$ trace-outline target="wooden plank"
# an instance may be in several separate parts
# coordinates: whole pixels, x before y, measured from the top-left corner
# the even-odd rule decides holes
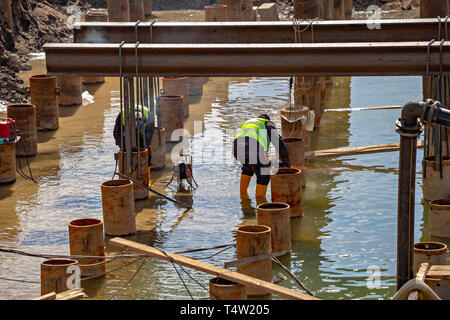
[[[422,263],[416,275],[416,279],[423,281],[426,279],[428,270],[430,269],[430,265],[427,263]],[[420,291],[412,291],[409,295],[407,300],[419,300],[420,293],[418,292]]]
[[[56,300],[79,300],[83,298],[86,298],[87,296],[84,292],[78,291],[80,292],[65,292],[57,295]]]
[[[46,294],[34,299],[31,300],[55,300],[56,298],[56,294],[55,292],[51,292],[51,293]]]
[[[218,267],[176,254],[165,251],[165,253],[159,249],[155,248],[117,237],[110,240],[110,244],[126,249],[134,251],[159,259],[167,261],[173,261],[178,264],[187,267],[210,274],[214,276],[245,285],[262,288],[269,292],[289,299],[304,300],[321,300],[297,291],[280,286],[242,274]]]
[[[361,147],[343,148],[323,150],[305,152],[305,158],[310,159],[318,159],[343,156],[356,155],[376,153],[387,152],[399,151],[400,147],[400,143],[394,143],[392,144],[388,144],[365,146]],[[423,141],[418,141],[417,148],[423,148]]]
[[[352,108],[343,108],[329,109],[325,109],[321,111],[323,112],[341,112],[358,111],[362,111],[381,110],[400,109],[404,108],[402,107],[404,106],[396,105],[393,105],[389,106],[378,106],[372,107]]]
[[[80,288],[80,289],[69,290],[61,293],[56,294],[55,292],[49,293],[40,297],[33,299],[34,300],[79,300],[83,298],[86,298],[88,296],[84,293],[84,289]]]
[[[441,278],[450,279],[450,270],[439,270],[431,271],[430,269],[427,276],[431,278]]]
[[[272,253],[254,256],[234,260],[227,262],[223,263],[226,269],[255,262],[256,262],[274,257],[285,255],[288,252],[274,252],[276,253]]]

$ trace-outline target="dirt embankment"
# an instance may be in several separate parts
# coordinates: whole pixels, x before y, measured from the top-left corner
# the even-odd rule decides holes
[[[28,0],[19,0],[15,1],[11,1],[12,10],[14,19],[14,29],[12,33],[5,17],[1,17],[0,22],[0,78],[1,82],[0,93],[0,100],[14,103],[21,102],[26,102],[28,95],[25,88],[22,87],[23,82],[17,75],[19,71],[25,70],[30,68],[28,54],[41,51],[43,45],[48,42],[60,41],[64,43],[71,35],[71,31],[66,25],[67,17],[66,12],[68,1],[46,0],[42,1]]]

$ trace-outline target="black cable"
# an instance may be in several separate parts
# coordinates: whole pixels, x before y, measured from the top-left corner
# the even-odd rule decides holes
[[[171,257],[163,250],[159,248],[155,248],[157,249],[163,253],[163,254],[167,256],[172,265],[177,273],[185,288],[193,301],[194,299],[190,291],[184,281],[184,280],[178,271],[178,269],[176,267],[172,257]]]
[[[147,260],[145,259],[148,257],[144,257],[143,260],[143,261],[131,278],[114,294],[113,294],[109,300],[113,299],[118,293],[130,284],[139,272]]]

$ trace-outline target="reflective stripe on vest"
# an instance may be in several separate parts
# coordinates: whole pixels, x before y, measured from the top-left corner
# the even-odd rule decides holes
[[[144,110],[143,111],[144,120],[147,121],[149,117],[149,112],[147,107],[143,107],[143,109],[141,106],[137,106],[134,111],[134,115],[135,117],[136,111],[142,112],[140,111]],[[122,123],[125,127],[125,120],[124,113],[122,113]]]
[[[269,120],[256,118],[255,119],[251,119],[242,123],[240,127],[242,131],[235,136],[234,140],[240,137],[248,137],[256,140],[263,148],[268,153],[270,144],[267,133],[266,122]]]

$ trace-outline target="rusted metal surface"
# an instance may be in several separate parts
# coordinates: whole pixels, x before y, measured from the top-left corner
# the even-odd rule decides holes
[[[70,222],[68,226],[70,247],[70,255],[89,256],[105,256],[105,248],[103,230],[103,221],[96,219],[79,219]],[[106,268],[104,263],[105,259],[101,258],[82,258],[78,259],[81,271],[81,277],[87,277],[97,275],[105,272]]]
[[[303,20],[307,19],[320,17],[320,0],[294,0],[294,18]]]
[[[346,20],[350,20],[352,19],[353,11],[353,0],[343,0],[344,2],[344,16]]]
[[[447,252],[448,248],[446,244],[438,242],[422,242],[414,244],[414,274],[418,273],[421,263],[427,263],[431,266],[436,265],[446,265],[447,263],[448,254]]]
[[[345,7],[344,0],[334,0],[333,15],[333,19],[336,20],[344,20],[345,18]]]
[[[136,227],[133,183],[128,180],[113,180],[102,183],[101,187],[102,199],[103,217],[105,234],[112,236],[122,236],[134,234],[136,231]]]
[[[450,199],[439,199],[428,202],[430,207],[428,224],[429,230],[430,235],[440,237],[450,238]]]
[[[156,127],[152,138],[151,147],[152,151],[151,158],[151,170],[159,170],[165,168],[166,164],[166,132],[165,128],[158,128]]]
[[[206,6],[204,7],[205,15],[205,21],[208,22],[225,22],[227,18],[227,6],[225,5],[218,4],[214,4],[212,5]]]
[[[163,87],[163,94],[167,96],[183,96],[183,109],[185,118],[189,116],[189,83],[187,77],[165,77],[162,79]]]
[[[0,185],[12,183],[16,181],[16,142],[10,143],[4,143],[0,144]]]
[[[138,156],[137,152],[132,152],[132,163],[131,172],[129,172],[129,168],[127,166],[127,160],[123,165],[122,160],[122,151],[119,150],[118,154],[119,164],[119,172],[123,172],[127,175],[145,186],[149,186],[148,167],[148,149],[140,150],[140,166],[138,164]],[[137,200],[147,199],[149,195],[149,191],[139,186],[134,185],[134,199]],[[125,153],[125,160],[127,151]],[[139,173],[139,168],[141,169]]]
[[[291,168],[301,169],[301,175],[302,187],[306,187],[306,182],[305,159],[305,150],[304,143],[303,139],[299,138],[284,138],[284,142],[289,152],[289,158],[291,162]]]
[[[302,123],[302,117],[307,117],[309,109],[305,107],[300,108],[290,108],[281,110],[281,123],[282,137],[287,139],[288,138],[301,138],[303,141],[305,150],[309,150],[310,142],[310,132],[306,130]]]
[[[267,203],[257,206],[257,221],[258,225],[264,225],[270,227],[271,231],[271,238],[272,252],[282,252],[289,253],[291,250],[291,245],[290,208],[288,204],[284,203]]]
[[[420,41],[427,42],[437,37],[439,23],[436,18],[427,18],[425,19],[397,19],[375,20],[342,20],[303,22],[299,22],[299,30],[307,29],[301,35],[301,42],[308,43],[341,43],[364,42],[405,42]],[[236,43],[295,43],[295,35],[292,21],[278,21],[274,22],[262,21],[255,22],[157,22],[152,25],[151,32],[153,43],[165,44],[186,43]],[[74,43],[87,43],[94,35],[99,35],[97,43],[108,43],[135,42],[135,23],[130,22],[100,23],[79,22],[74,26]],[[150,23],[144,22],[137,27],[140,44],[150,43]],[[380,28],[369,29],[368,24],[378,24]]]
[[[302,76],[317,75],[321,76],[332,75],[344,76],[423,75],[427,73],[427,63],[426,54],[429,42],[399,42],[382,43],[310,44],[178,44],[171,45],[159,44],[143,44],[139,46],[140,64],[139,69],[142,76]],[[62,75],[119,76],[119,44],[46,44],[44,48],[46,53],[46,61],[49,74]],[[123,62],[122,67],[124,76],[134,76],[136,69],[134,44],[124,44],[122,51]],[[429,72],[433,74],[440,72],[440,43],[431,45]],[[444,74],[450,74],[450,42],[445,42],[442,46],[442,70]]]
[[[57,76],[57,84],[60,89],[59,104],[61,106],[67,106],[82,105],[82,81],[81,77],[77,76]]]
[[[303,216],[302,188],[301,170],[293,168],[280,168],[277,172],[271,175],[271,196],[272,202],[277,202],[286,203],[290,206],[291,210],[291,217],[296,217]]]
[[[152,0],[145,0],[143,1],[144,3],[144,10],[145,16],[151,16],[152,14]]]
[[[41,262],[41,268],[40,266],[41,274],[41,296],[53,292],[57,294],[70,290],[67,286],[67,280],[73,275],[73,271],[69,272],[68,268],[72,266],[78,266],[78,261],[70,259],[52,259]]]
[[[16,122],[16,128],[19,132],[20,139],[16,146],[16,156],[22,157],[33,156],[37,154],[37,136],[36,113],[36,107],[31,104],[13,104],[7,106],[7,116],[15,120]]]
[[[446,157],[443,158],[442,165],[442,173],[443,179],[441,179],[441,175],[439,162],[434,160],[434,156],[428,157],[422,160],[422,164],[423,168],[426,164],[426,175],[423,179],[423,198],[428,201],[441,199],[450,198],[450,159]]]
[[[58,97],[57,81],[55,76],[39,75],[35,75],[29,77],[30,87],[30,92],[31,104],[36,105],[36,113],[37,127],[39,131],[55,130],[59,128],[59,120]]]
[[[235,283],[234,282],[217,277],[215,277],[209,281],[210,300],[247,300],[247,291],[245,286],[241,284]]]
[[[322,6],[323,14],[323,19],[326,20],[331,20],[333,19],[334,1],[335,0],[323,0],[323,8]]]
[[[107,7],[109,19],[110,22],[129,22],[130,20],[130,7],[129,0],[107,0]]]
[[[254,1],[252,0],[242,0],[242,6],[241,4],[242,11],[243,21],[254,21],[253,4]]]
[[[420,0],[420,17],[429,18],[438,17],[438,16],[442,17],[446,17],[448,14],[448,9],[449,11],[448,4],[448,0]]]
[[[271,231],[270,227],[259,225],[249,225],[236,228],[236,253],[237,259],[240,259],[248,257],[271,253]],[[272,280],[272,263],[270,258],[264,260],[243,265],[237,266],[236,268],[237,272],[269,282]],[[247,287],[247,296],[259,296],[268,294],[267,291],[253,287]]]
[[[189,96],[201,96],[203,93],[203,85],[205,82],[205,78],[201,77],[189,77],[189,81],[188,79],[189,85]]]
[[[96,10],[94,11],[90,11],[84,15],[84,18],[85,22],[108,22],[108,15],[107,11],[100,10]],[[97,84],[106,82],[104,77],[83,77],[82,80],[83,84]],[[98,37],[94,34],[93,34],[91,39],[88,39],[88,41],[93,42],[97,41]]]
[[[184,115],[183,100],[182,96],[160,96],[160,107],[161,113],[160,126],[165,128],[166,134],[166,142],[177,141],[181,140],[179,136],[173,137],[172,136],[175,130],[184,129],[184,121],[183,123]]]
[[[226,21],[243,21],[242,2],[242,0],[220,0],[220,4],[228,6],[226,8]]]
[[[130,14],[130,21],[134,22],[141,21],[145,21],[145,15],[144,4],[143,0],[129,0]]]

